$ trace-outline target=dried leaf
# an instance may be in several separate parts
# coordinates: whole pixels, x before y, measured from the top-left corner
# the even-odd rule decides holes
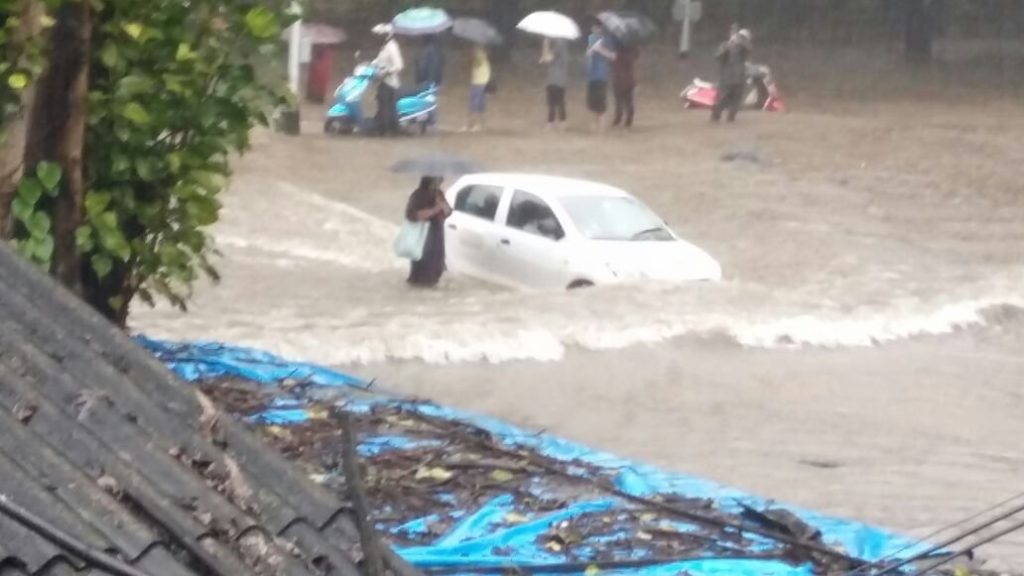
[[[509,524],[520,524],[524,523],[528,521],[528,517],[518,513],[512,512],[505,515],[504,518],[505,522]]]
[[[286,429],[280,426],[276,425],[272,425],[265,428],[266,432],[274,436],[283,439],[287,439],[291,437],[290,432]]]
[[[596,565],[592,564],[587,567],[584,573],[585,576],[595,576],[601,572],[600,568]]]
[[[655,513],[649,513],[651,512],[640,515],[639,519],[643,522],[648,523],[653,523],[658,519],[658,515]]]
[[[512,480],[516,477],[512,472],[502,469],[497,469],[492,471],[490,475],[493,480],[504,483]]]
[[[119,485],[116,479],[111,476],[104,474],[97,481],[97,485],[103,490],[112,495],[118,495],[120,491]]]
[[[23,424],[28,424],[39,408],[34,404],[27,402],[18,402],[14,407],[13,412],[16,419]]]
[[[562,544],[554,540],[550,540],[545,544],[545,548],[551,551],[556,552],[562,552],[563,548]]]
[[[640,540],[649,541],[653,540],[653,536],[651,534],[644,531],[638,531],[636,534],[636,538]]]
[[[454,473],[447,469],[439,467],[434,467],[426,468],[422,467],[416,470],[415,479],[419,480],[426,479],[434,480],[440,482],[447,481],[454,477]]]
[[[307,417],[311,420],[326,420],[329,415],[329,410],[322,405],[317,405],[312,407],[307,410]]]

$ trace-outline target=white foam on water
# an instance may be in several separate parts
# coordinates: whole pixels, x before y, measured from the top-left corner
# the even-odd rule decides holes
[[[603,351],[658,343],[685,336],[729,339],[742,346],[758,348],[825,347],[865,347],[918,336],[947,334],[964,328],[984,326],[992,319],[985,312],[1001,307],[1024,308],[1024,269],[983,269],[969,274],[958,269],[911,280],[905,270],[863,267],[857,276],[823,274],[817,281],[782,288],[739,281],[712,284],[617,286],[567,293],[523,293],[485,287],[463,278],[449,278],[440,291],[411,291],[404,286],[403,263],[390,252],[396,226],[357,209],[279,182],[272,192],[253,199],[233,197],[228,203],[229,215],[214,233],[234,269],[227,270],[225,285],[200,296],[186,316],[166,309],[133,312],[133,328],[162,338],[219,340],[267,349],[289,357],[337,365],[363,364],[393,360],[414,360],[440,364],[465,362],[558,361],[572,347]],[[997,321],[1019,321],[1020,316],[1012,314]],[[232,275],[245,277],[232,285]]]

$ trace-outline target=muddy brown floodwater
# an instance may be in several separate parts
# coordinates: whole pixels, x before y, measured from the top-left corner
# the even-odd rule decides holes
[[[570,89],[571,128],[566,134],[542,132],[542,90],[523,55],[514,72],[505,72],[484,134],[459,134],[466,99],[461,86],[446,85],[439,134],[395,140],[325,137],[319,132],[322,110],[307,107],[300,139],[259,133],[254,150],[239,161],[215,235],[223,253],[221,286],[199,286],[190,314],[140,308],[132,314],[133,328],[157,337],[226,340],[333,365],[381,382],[387,387],[538,428],[666,468],[695,474],[794,504],[921,535],[1022,490],[1024,415],[1024,113],[1020,100],[995,90],[960,97],[928,78],[917,91],[902,78],[898,94],[878,94],[879,71],[857,99],[856,72],[835,72],[815,88],[813,70],[826,70],[824,63],[779,65],[783,91],[788,73],[795,80],[787,114],[746,113],[735,126],[711,126],[705,113],[683,110],[676,96],[684,83],[675,60],[650,58],[641,78],[637,127],[630,133],[587,134],[581,84]],[[572,293],[515,293],[449,274],[439,291],[411,292],[404,286],[405,268],[391,255],[390,245],[413,181],[386,172],[394,160],[430,149],[472,157],[490,169],[539,172],[597,179],[625,188],[646,201],[681,234],[721,260],[726,279],[718,285],[610,287]],[[1024,566],[1024,535],[987,548],[984,554],[1003,565]],[[735,151],[748,160],[722,160]]]

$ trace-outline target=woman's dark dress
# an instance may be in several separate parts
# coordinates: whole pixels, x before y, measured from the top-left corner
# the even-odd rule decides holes
[[[439,281],[446,268],[445,263],[444,221],[446,216],[442,213],[431,218],[422,258],[418,261],[412,262],[408,283],[419,286],[435,286]],[[410,197],[407,205],[405,217],[410,221],[416,221],[416,213],[422,210],[433,208],[436,203],[436,192],[428,189],[417,189]]]

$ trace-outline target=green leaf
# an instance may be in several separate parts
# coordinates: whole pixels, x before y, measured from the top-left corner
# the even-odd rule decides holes
[[[156,173],[158,168],[156,159],[148,157],[141,158],[137,158],[135,162],[135,169],[140,179],[146,182],[151,182],[156,179]]]
[[[105,211],[111,200],[111,195],[106,192],[93,191],[86,194],[85,203],[86,212],[90,217],[95,219]]]
[[[12,212],[17,219],[23,223],[27,222],[33,212],[34,206],[22,198],[17,196],[12,202],[11,209]]]
[[[27,87],[29,82],[29,78],[27,74],[21,72],[17,72],[8,77],[8,84],[13,90],[20,91]]]
[[[118,152],[111,152],[111,163],[112,161],[111,171],[116,175],[122,175],[131,168],[131,160],[125,155]]]
[[[24,199],[30,206],[34,206],[42,196],[43,192],[43,187],[37,179],[32,177],[23,177],[17,187],[18,197]]]
[[[256,7],[249,10],[245,17],[245,22],[251,35],[258,39],[268,39],[276,37],[280,32],[280,24],[276,16],[269,10],[263,7]]]
[[[36,172],[39,182],[42,184],[46,191],[51,192],[50,196],[56,196],[58,189],[57,187],[60,182],[62,175],[62,170],[59,164],[42,160],[36,167]]]
[[[196,56],[190,45],[186,43],[179,43],[176,54],[176,60],[179,62],[183,62],[191,60],[195,58]]]
[[[135,40],[138,40],[142,35],[145,30],[144,26],[142,24],[135,22],[130,22],[122,25],[122,28],[126,34]]]
[[[33,257],[38,261],[42,263],[48,264],[51,262],[54,251],[54,238],[48,235],[37,239],[33,243]]]
[[[152,120],[149,114],[143,106],[136,102],[130,102],[123,108],[122,113],[123,116],[133,123],[140,126],[146,126],[150,124]]]
[[[125,77],[120,80],[117,85],[117,94],[123,97],[130,98],[142,94],[147,94],[152,93],[155,83],[152,79],[138,74],[134,74]]]
[[[51,219],[45,212],[34,212],[31,216],[25,223],[25,225],[33,237],[42,238],[48,236],[51,228]]]
[[[116,44],[112,42],[108,42],[101,48],[100,55],[101,62],[109,69],[112,69],[116,67],[120,60],[120,56]]]
[[[94,247],[94,243],[92,233],[92,229],[87,226],[81,226],[76,231],[76,246],[78,249],[79,253],[84,253],[92,251]]]
[[[91,259],[91,263],[93,270],[101,281],[103,279],[111,272],[113,265],[112,259],[108,256],[104,254],[94,254]]]
[[[194,217],[196,222],[200,226],[207,226],[215,223],[218,219],[220,204],[219,202],[211,198],[203,196],[198,196],[189,201],[187,208],[188,213]]]
[[[100,243],[107,252],[126,262],[131,257],[131,249],[130,245],[124,236],[121,230],[117,227],[116,216],[113,212],[106,212],[101,215],[96,229]]]

